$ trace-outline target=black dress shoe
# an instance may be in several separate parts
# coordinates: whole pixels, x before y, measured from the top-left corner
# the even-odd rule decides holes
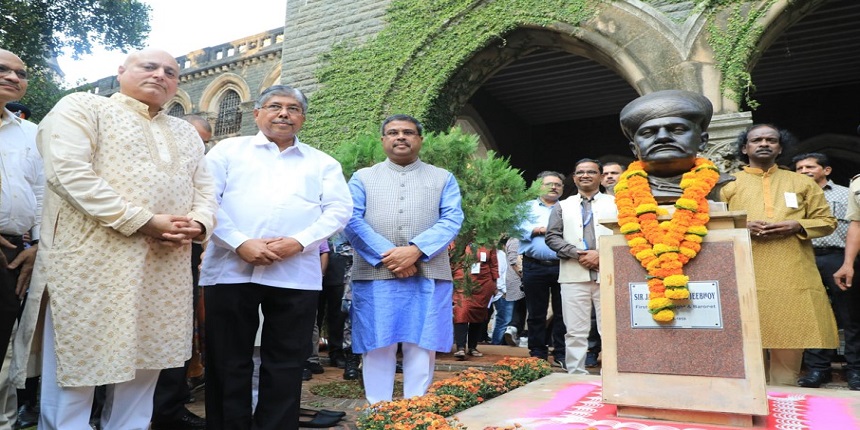
[[[860,391],[860,371],[855,371],[849,370],[846,374],[846,380],[848,384],[849,390]]]
[[[313,377],[313,373],[311,369],[304,367],[302,373],[302,380],[305,381],[310,381]]]
[[[819,370],[810,370],[804,377],[800,378],[797,382],[798,386],[812,388],[819,388],[821,385],[832,381],[832,375],[831,371]]]
[[[36,426],[38,422],[39,414],[38,409],[34,407],[27,404],[19,406],[17,418],[17,425],[16,423],[18,429],[24,429]]]
[[[318,362],[314,362],[306,361],[304,368],[305,366],[305,368],[310,370],[313,374],[323,374],[325,371],[322,365]]]
[[[152,430],[201,430],[206,428],[206,422],[205,418],[200,417],[185,409],[180,414],[180,416],[172,420],[164,421],[153,421],[151,427]]]

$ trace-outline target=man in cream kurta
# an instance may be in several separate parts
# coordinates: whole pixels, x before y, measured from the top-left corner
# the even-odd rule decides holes
[[[743,171],[735,173],[736,181],[727,184],[721,191],[721,199],[728,203],[729,210],[743,210],[747,212],[747,225],[751,238],[763,347],[769,351],[768,377],[770,385],[796,385],[804,348],[835,348],[838,344],[837,330],[832,310],[817,268],[810,239],[827,236],[834,231],[837,221],[832,215],[822,189],[807,176],[779,169],[775,162],[782,149],[783,133],[767,125],[756,125],[738,137],[738,146],[741,159],[750,163]]]
[[[25,314],[16,341],[16,358],[12,368],[20,387],[41,307],[44,315],[43,366],[40,429],[87,429],[93,389],[98,385],[109,384],[102,429],[147,428],[151,416],[153,391],[160,369],[180,366],[190,357],[192,280],[190,268],[191,240],[203,240],[212,229],[216,207],[211,177],[207,171],[202,142],[193,127],[181,119],[168,116],[161,108],[177,91],[179,68],[172,56],[163,51],[147,50],[131,54],[119,70],[120,92],[109,98],[79,92],[63,98],[41,123],[36,142],[45,162],[46,189],[43,216],[44,228]]]
[[[602,169],[598,161],[585,158],[575,164],[574,182],[579,192],[554,206],[549,218],[546,235],[546,245],[556,252],[560,260],[558,280],[562,299],[562,313],[566,329],[565,338],[565,367],[570,374],[588,374],[585,364],[591,320],[592,305],[597,313],[598,331],[601,312],[600,304],[599,265],[597,246],[597,237],[605,235],[611,235],[613,231],[597,223],[599,219],[610,219],[618,216],[613,197],[599,192]]]

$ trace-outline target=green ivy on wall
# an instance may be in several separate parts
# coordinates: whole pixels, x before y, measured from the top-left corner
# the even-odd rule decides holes
[[[337,46],[323,57],[325,65],[316,74],[322,87],[312,95],[312,114],[314,118],[303,131],[303,138],[324,148],[332,148],[362,133],[373,132],[384,117],[392,113],[406,113],[422,119],[429,130],[442,131],[451,125],[454,113],[438,106],[446,103],[446,97],[440,93],[448,81],[473,54],[493,43],[504,43],[505,34],[519,27],[546,27],[556,23],[577,24],[594,16],[601,0],[500,0],[492,1],[470,0],[393,0],[386,14],[387,25],[374,38],[360,46]]]
[[[725,28],[718,27],[714,22],[709,25],[709,43],[714,52],[715,64],[722,74],[721,89],[722,94],[739,105],[743,102],[751,109],[757,108],[758,104],[751,96],[754,86],[749,69],[749,65],[764,28],[757,22],[764,16],[776,0],[770,0],[757,7],[748,7],[749,1],[741,0],[709,0],[707,5],[711,12],[726,11],[730,14]]]

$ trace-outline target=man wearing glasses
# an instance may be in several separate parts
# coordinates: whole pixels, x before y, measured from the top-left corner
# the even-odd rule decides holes
[[[257,135],[225,139],[210,149],[207,159],[214,178],[216,198],[220,204],[212,240],[204,258],[200,282],[203,286],[206,306],[206,416],[208,429],[298,429],[303,364],[311,352],[311,341],[322,278],[319,248],[322,243],[346,224],[352,209],[351,197],[339,163],[328,155],[300,141],[297,136],[306,118],[307,100],[299,90],[282,84],[265,89],[255,104],[254,117],[260,131]],[[252,357],[259,320],[258,308],[264,316],[260,348],[261,362],[257,409],[252,410]]]
[[[523,286],[527,308],[528,342],[530,356],[548,359],[548,346],[552,338],[554,360],[554,364],[565,369],[564,346],[562,337],[565,330],[562,318],[562,305],[558,280],[559,276],[559,259],[555,251],[549,248],[545,242],[550,212],[561,196],[563,189],[564,174],[552,171],[543,171],[535,179],[541,183],[541,194],[539,198],[527,203],[529,207],[529,219],[519,226],[522,233],[519,251],[523,256]],[[547,308],[551,302],[553,315],[548,336],[547,331]]]
[[[558,279],[563,307],[564,323],[567,329],[565,335],[566,355],[566,370],[572,374],[588,374],[585,363],[588,346],[588,337],[591,326],[592,304],[596,312],[599,332],[600,308],[599,264],[597,246],[597,236],[613,234],[611,230],[597,223],[599,219],[616,218],[617,212],[613,197],[599,192],[602,168],[597,160],[587,158],[578,161],[575,166],[574,181],[579,193],[562,201],[554,206],[549,217],[546,239],[547,246],[556,252],[561,260]]]

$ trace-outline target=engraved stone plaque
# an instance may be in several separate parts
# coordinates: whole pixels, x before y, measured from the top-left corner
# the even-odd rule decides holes
[[[711,281],[689,281],[688,286],[690,293],[690,299],[680,301],[676,300],[675,318],[672,322],[661,323],[654,320],[648,309],[648,287],[646,282],[633,282],[629,283],[630,293],[631,328],[653,328],[696,329],[722,329],[723,325],[721,308],[719,282],[711,279]]]

